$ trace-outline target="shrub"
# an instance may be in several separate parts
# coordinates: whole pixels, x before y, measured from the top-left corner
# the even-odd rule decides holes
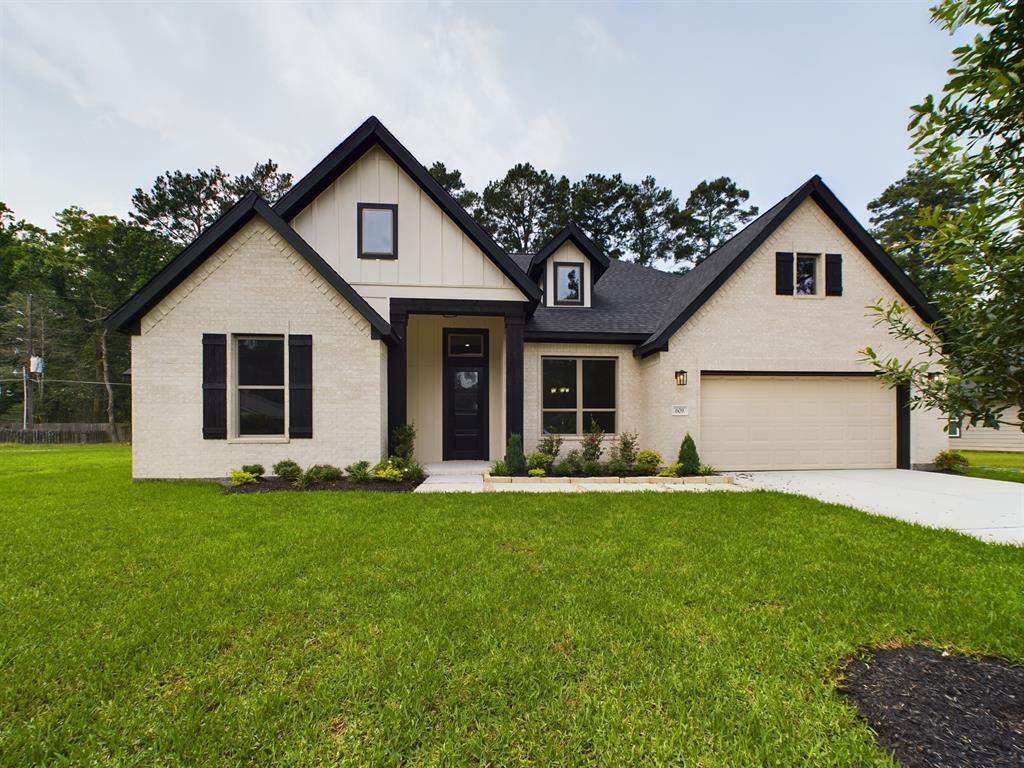
[[[345,473],[351,481],[359,483],[367,483],[372,481],[369,461],[364,460],[356,462],[345,467]]]
[[[969,468],[969,463],[966,457],[958,451],[947,450],[939,452],[934,459],[934,463],[937,469],[943,472],[960,474],[965,472]]]
[[[537,444],[536,451],[542,453],[552,456],[554,459],[558,457],[563,443],[563,438],[559,435],[555,434],[545,433]]]
[[[554,456],[543,452],[533,452],[527,458],[527,463],[530,470],[539,468],[547,471],[554,462]]]
[[[371,471],[371,475],[373,479],[379,481],[400,482],[405,478],[405,473],[400,463],[390,458],[376,464]]]
[[[706,464],[701,464],[698,470],[698,474],[702,476],[708,476],[720,474],[714,466]]]
[[[490,471],[491,476],[507,477],[511,475],[507,463],[503,460],[498,460],[492,464]]]
[[[582,460],[585,462],[590,462],[594,463],[599,462],[603,451],[602,445],[605,434],[596,420],[592,419],[583,441],[582,454]]]
[[[584,459],[582,463],[582,467],[581,471],[584,476],[591,477],[601,476],[605,474],[604,469],[599,461],[589,461]]]
[[[265,468],[260,464],[250,464],[241,466],[241,471],[252,475],[259,480],[265,475]]]
[[[274,475],[281,479],[294,483],[299,482],[303,473],[300,465],[294,461],[289,459],[285,459],[273,465]]]
[[[698,453],[694,441],[688,432],[686,434],[681,444],[678,458],[678,462],[681,466],[681,475],[694,475],[698,474],[700,467],[700,462]]]
[[[637,453],[635,463],[638,469],[645,474],[654,474],[662,464],[663,459],[661,455],[655,451],[649,450],[642,450]]]
[[[320,482],[328,482],[341,480],[343,477],[343,473],[341,469],[335,466],[327,464],[318,464],[307,468],[303,474],[301,484],[307,486]]]
[[[679,463],[675,463],[664,468],[656,475],[659,477],[676,477],[681,475],[681,466]]]
[[[528,470],[528,475],[531,477],[545,477],[546,473],[545,469],[541,467],[536,467]]]
[[[233,486],[241,486],[250,484],[254,484],[258,482],[258,477],[252,473],[244,470],[245,469],[232,469],[230,472],[230,484]]]
[[[527,468],[526,458],[523,449],[522,436],[517,433],[509,434],[504,460],[509,470],[510,474],[518,476],[526,474]]]
[[[392,455],[408,462],[413,460],[416,432],[413,424],[404,424],[395,427],[392,433]]]
[[[582,460],[580,451],[574,449],[569,451],[563,460],[552,465],[550,473],[559,476],[575,476],[581,474],[582,470]]]
[[[611,461],[618,463],[628,468],[632,468],[636,462],[638,437],[636,433],[622,432],[613,446],[611,450]]]
[[[419,463],[412,459],[405,468],[404,473],[404,480],[412,482],[422,482],[426,477],[426,473],[423,467]]]

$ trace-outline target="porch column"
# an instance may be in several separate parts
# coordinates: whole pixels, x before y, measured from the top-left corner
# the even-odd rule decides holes
[[[407,420],[407,325],[408,315],[404,312],[391,310],[391,326],[398,341],[388,349],[387,371],[388,377],[388,414],[387,435],[388,449],[390,453],[392,433],[395,427],[405,424]]]
[[[506,380],[505,385],[506,427],[506,436],[515,433],[523,435],[524,419],[524,319],[521,311],[517,313],[506,313],[505,320]]]

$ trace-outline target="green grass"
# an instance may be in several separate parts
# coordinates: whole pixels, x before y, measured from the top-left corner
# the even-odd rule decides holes
[[[968,476],[1024,483],[1024,453],[1001,452],[963,451],[964,456],[968,459],[970,466],[966,473]]]
[[[0,765],[482,765],[892,766],[867,729],[835,693],[835,666],[865,645],[912,641],[1024,662],[1024,551],[776,493],[505,495],[282,494],[225,496],[209,483],[131,483],[125,448],[0,447]]]

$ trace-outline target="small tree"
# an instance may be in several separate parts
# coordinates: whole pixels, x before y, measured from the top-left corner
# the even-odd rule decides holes
[[[583,440],[582,455],[582,460],[586,463],[594,463],[599,462],[603,451],[603,441],[606,434],[595,419],[591,419],[590,425],[587,433]]]
[[[695,443],[690,434],[686,433],[681,445],[678,457],[678,461],[681,475],[696,475],[699,473],[701,464]]]
[[[511,475],[525,475],[527,468],[527,462],[523,447],[522,436],[517,433],[512,433],[508,437],[504,462],[508,469]]]
[[[395,427],[392,433],[392,442],[391,455],[410,463],[413,460],[416,431],[412,424],[404,424]]]

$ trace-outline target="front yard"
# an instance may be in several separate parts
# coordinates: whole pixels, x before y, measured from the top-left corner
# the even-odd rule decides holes
[[[1024,551],[777,493],[425,495],[346,493],[225,495],[208,483],[131,483],[126,448],[105,446],[54,448],[0,446],[0,763],[7,765],[475,764],[496,765],[893,765],[851,708],[835,694],[834,668],[864,646],[912,641],[1024,662]]]
[[[1003,452],[963,451],[964,456],[968,459],[969,467],[965,474],[975,477],[1024,483],[1024,453]]]

